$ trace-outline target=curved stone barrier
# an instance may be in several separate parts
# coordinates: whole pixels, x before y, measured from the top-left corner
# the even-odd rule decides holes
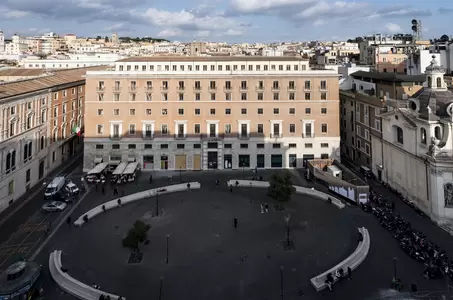
[[[329,197],[332,201],[332,203],[340,209],[342,209],[346,206],[340,200],[330,195],[320,191],[314,189],[298,186],[294,186],[296,190],[296,193],[301,194],[307,195],[327,201]],[[237,186],[242,187],[253,187],[268,188],[270,184],[268,183],[270,182],[262,181],[239,180],[232,179],[226,182],[228,186],[232,185],[234,187],[238,182]]]
[[[77,226],[82,226],[85,222],[83,219],[85,215],[90,220],[102,213],[112,209],[119,208],[118,199],[121,199],[121,206],[126,204],[155,196],[157,192],[160,195],[187,190],[187,183],[179,184],[156,188],[133,194],[128,195],[111,200],[91,209],[91,210],[80,216],[73,224]],[[200,189],[202,185],[198,182],[190,182],[190,189]]]
[[[113,300],[117,300],[119,296],[104,292],[78,281],[72,277],[67,273],[62,271],[61,250],[55,250],[50,254],[49,259],[49,268],[51,275],[54,280],[58,285],[62,289],[66,292],[79,299],[86,300],[98,300],[101,295],[109,296]],[[121,297],[123,299],[127,298]]]
[[[349,267],[354,270],[364,261],[369,252],[370,246],[370,236],[368,230],[363,227],[358,229],[362,234],[364,240],[359,243],[355,251],[347,258],[332,268],[325,272],[315,277],[310,280],[314,287],[318,292],[322,290],[326,287],[325,281],[328,273],[332,273],[335,283],[338,279],[335,275],[336,270],[341,268],[345,271],[345,275],[347,275],[347,268]]]

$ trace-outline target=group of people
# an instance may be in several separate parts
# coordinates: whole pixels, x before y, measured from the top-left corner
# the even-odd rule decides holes
[[[331,272],[329,272],[326,276],[326,278],[325,283],[329,290],[332,291],[333,291],[333,287],[336,280],[340,281],[341,282],[345,277],[345,273],[343,269],[344,268],[340,268],[335,271],[335,279]],[[346,277],[347,275],[348,280],[351,280],[352,278],[352,271],[350,267],[348,267]]]

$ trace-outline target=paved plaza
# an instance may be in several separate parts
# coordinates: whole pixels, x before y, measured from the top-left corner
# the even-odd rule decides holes
[[[421,277],[423,266],[403,253],[389,232],[381,228],[374,216],[350,205],[341,210],[320,200],[301,195],[294,195],[292,201],[286,205],[286,212],[276,211],[263,188],[235,188],[232,194],[224,184],[227,179],[250,177],[248,172],[220,172],[181,173],[182,181],[200,181],[203,189],[160,196],[161,215],[154,218],[156,206],[155,198],[143,200],[114,210],[95,218],[82,228],[75,228],[64,225],[44,248],[37,260],[47,266],[49,253],[55,249],[63,250],[63,265],[73,277],[88,284],[97,283],[103,290],[122,295],[130,299],[159,299],[160,276],[164,277],[162,299],[210,299],[280,299],[280,267],[283,266],[284,299],[377,299],[389,296],[389,289],[394,270],[393,257],[397,257],[397,274],[407,286],[414,281],[420,290],[441,291],[447,289],[445,280],[425,280]],[[363,225],[369,230],[371,238],[371,250],[366,260],[353,274],[353,280],[336,285],[334,292],[316,293],[310,284],[309,279],[333,266],[353,252],[357,244],[355,229]],[[137,218],[151,225],[149,233],[150,244],[140,247],[145,256],[141,264],[127,265],[129,251],[121,246],[121,240]],[[114,198],[108,187],[105,193],[92,191],[71,216],[73,220],[91,208]],[[166,185],[169,178],[155,175],[153,184],[149,184],[148,175],[142,174],[138,184],[133,183],[119,188],[126,194]],[[285,228],[284,215],[291,214],[291,232],[295,245],[294,251],[284,251],[281,243],[285,238]],[[45,273],[47,299],[73,299],[53,284]],[[260,214],[260,203],[269,203],[270,212]],[[166,235],[169,234],[169,265],[166,264]],[[308,185],[295,172],[294,184]],[[238,218],[238,229],[233,229],[233,218]],[[270,172],[261,172],[264,179],[268,179]],[[180,176],[177,172],[173,177],[174,182],[178,181]],[[214,181],[218,178],[222,186],[216,187]],[[297,294],[300,289],[304,295]]]

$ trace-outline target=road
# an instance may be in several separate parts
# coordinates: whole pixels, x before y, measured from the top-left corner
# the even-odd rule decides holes
[[[17,201],[16,204],[0,214],[0,270],[4,270],[12,263],[22,258],[28,258],[36,249],[43,240],[46,235],[46,231],[49,225],[52,225],[62,218],[64,213],[45,213],[41,212],[41,207],[44,202],[44,191],[45,185],[38,183],[40,186],[33,188],[29,196]],[[69,162],[58,168],[43,181],[48,183],[54,175],[63,173],[68,174],[73,173],[69,176],[75,181],[79,183],[81,175],[81,160],[75,157],[73,161]]]

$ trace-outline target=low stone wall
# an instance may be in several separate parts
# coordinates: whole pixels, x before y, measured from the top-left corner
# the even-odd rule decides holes
[[[296,193],[301,194],[308,195],[320,199],[327,201],[330,198],[333,204],[340,209],[344,209],[345,205],[341,200],[323,192],[310,188],[303,187],[299,186],[294,186],[296,190]],[[237,186],[242,187],[251,187],[268,188],[270,184],[268,183],[270,182],[262,181],[238,180],[233,179],[226,182],[228,186],[232,185],[233,187]]]
[[[187,183],[184,183],[156,188],[118,198],[104,203],[92,209],[79,217],[73,224],[77,226],[82,226],[85,222],[83,219],[86,215],[89,221],[100,214],[112,209],[119,208],[118,199],[121,199],[121,206],[137,201],[147,198],[155,197],[156,193],[163,195],[169,193],[178,192],[187,190]],[[190,189],[200,189],[202,185],[198,182],[190,182]]]
[[[332,273],[335,283],[338,279],[335,275],[336,270],[342,268],[347,276],[347,268],[349,267],[354,270],[364,261],[367,256],[369,252],[370,246],[370,236],[368,230],[363,227],[358,229],[362,233],[363,239],[359,244],[354,252],[347,258],[343,261],[327,271],[315,277],[310,280],[315,289],[319,292],[327,287],[325,283],[326,279],[328,273]]]
[[[72,277],[67,273],[62,271],[62,267],[61,256],[62,252],[59,250],[55,250],[50,254],[49,259],[49,270],[52,277],[61,289],[73,296],[79,299],[86,300],[98,300],[101,295],[107,295],[113,300],[117,300],[119,296],[104,292],[100,290],[94,288],[88,285],[78,281]],[[122,297],[123,300],[127,298]]]

